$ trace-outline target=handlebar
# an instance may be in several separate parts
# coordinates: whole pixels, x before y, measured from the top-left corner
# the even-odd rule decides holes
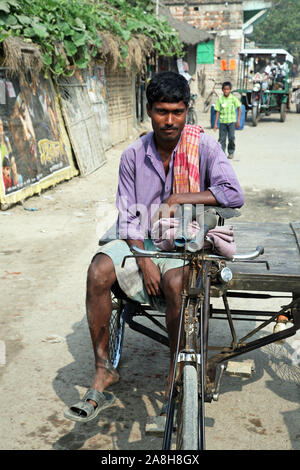
[[[264,254],[264,247],[260,245],[258,246],[257,246],[254,252],[247,254],[238,254],[233,256],[232,260],[233,262],[238,261],[236,262],[241,261],[246,260],[244,261],[251,260],[252,260],[258,257],[259,256]]]
[[[263,261],[252,261],[264,253],[264,247],[259,244],[253,252],[242,254],[238,254],[234,255],[230,258],[222,255],[208,253],[202,251],[204,240],[208,239],[207,235],[210,229],[213,229],[217,224],[217,208],[213,207],[207,206],[203,214],[203,229],[204,233],[200,231],[196,234],[195,238],[188,238],[187,229],[188,225],[193,219],[197,220],[197,215],[194,214],[195,209],[194,205],[188,204],[178,207],[175,215],[180,216],[180,223],[174,236],[174,245],[180,248],[186,247],[186,251],[175,251],[169,252],[165,251],[147,250],[141,249],[134,245],[130,248],[133,255],[125,256],[122,263],[123,268],[127,258],[132,257],[170,258],[185,260],[191,260],[195,255],[201,251],[201,255],[204,260],[222,260],[230,262],[265,262]],[[269,269],[266,261],[267,269]],[[182,209],[184,209],[182,214]]]
[[[187,259],[195,256],[195,253],[189,252],[167,252],[150,250],[146,250],[139,248],[134,245],[131,248],[132,253],[142,257],[153,257],[158,258],[162,257],[166,258],[183,259],[183,258]],[[250,261],[256,258],[264,253],[264,247],[259,244],[254,251],[247,254],[237,254],[230,258],[220,255],[205,253],[203,258],[210,260],[226,260],[232,262]]]

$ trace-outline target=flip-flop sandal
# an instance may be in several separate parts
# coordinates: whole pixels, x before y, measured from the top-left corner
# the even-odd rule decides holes
[[[97,417],[100,411],[111,406],[114,403],[115,399],[114,395],[106,391],[100,392],[94,389],[89,389],[81,400],[72,406],[68,409],[64,411],[64,416],[69,419],[78,422],[87,422]],[[92,400],[97,403],[96,408],[87,400]]]

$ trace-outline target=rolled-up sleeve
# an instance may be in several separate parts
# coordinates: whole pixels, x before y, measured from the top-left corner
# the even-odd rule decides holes
[[[124,239],[140,240],[144,241],[145,235],[145,231],[141,226],[140,219],[137,214],[137,206],[135,182],[135,173],[134,150],[133,150],[122,153],[119,169],[119,177],[116,203],[119,213],[117,224],[119,234],[119,238]]]
[[[209,146],[207,158],[208,158],[207,174],[210,176],[207,179],[208,186],[204,189],[210,190],[216,199],[220,206],[225,207],[238,208],[244,205],[244,195],[234,170],[218,142],[214,141],[213,145]]]

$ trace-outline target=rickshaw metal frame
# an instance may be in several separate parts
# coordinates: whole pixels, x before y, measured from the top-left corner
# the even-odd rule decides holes
[[[182,293],[184,296],[181,317],[187,304],[186,299],[201,295],[204,308],[202,314],[204,331],[208,332],[208,325],[211,318],[219,318],[214,316],[210,300],[211,296],[222,296],[225,310],[214,310],[214,314],[225,313],[231,331],[232,341],[230,346],[211,346],[201,341],[201,353],[196,354],[177,353],[177,362],[189,362],[196,365],[203,359],[203,365],[199,368],[204,377],[200,380],[203,390],[201,394],[203,403],[218,400],[221,378],[225,367],[221,367],[217,376],[217,365],[246,353],[260,348],[267,345],[293,336],[300,327],[300,297],[295,299],[276,313],[266,312],[259,312],[251,310],[242,310],[231,312],[229,306],[226,285],[214,282],[211,278],[212,272],[210,264],[226,258],[219,256],[192,253],[188,255],[190,263],[197,263],[202,258],[203,270],[207,266],[206,278],[209,281],[204,280],[204,290],[202,294],[190,288]],[[245,317],[250,315],[254,316],[261,315],[268,318],[261,320],[261,324],[239,339],[237,337],[234,322],[242,319],[232,316],[238,314]],[[168,346],[167,337],[161,336],[133,320],[133,316],[137,315],[137,311],[128,309],[125,315],[125,320],[131,328]],[[276,322],[279,316],[285,314],[293,326],[278,332],[268,334],[261,338],[248,342],[246,341],[267,326],[272,322]],[[163,450],[170,449],[174,415],[174,404],[170,403],[168,410],[163,446]],[[180,253],[154,253],[142,254],[141,250],[133,248],[133,257],[143,256],[148,257],[168,257],[181,258]],[[199,423],[202,422],[199,438],[199,445],[198,450],[205,449],[204,422],[204,409],[199,409]],[[146,312],[150,306],[143,306],[139,314],[146,315],[156,326],[160,326],[154,318]],[[206,355],[209,350],[217,350],[216,354],[208,358]],[[250,298],[261,298],[261,295],[249,294]],[[234,261],[244,262],[238,257],[227,261],[236,262]],[[257,321],[257,319],[248,317],[244,320]],[[170,402],[175,399],[177,395],[171,396]],[[257,247],[256,252],[264,252]],[[182,256],[187,257],[186,252]]]
[[[270,344],[293,336],[300,327],[300,268],[299,264],[300,246],[300,223],[280,224],[267,224],[263,225],[242,223],[237,224],[243,244],[239,248],[239,252],[244,252],[246,247],[252,246],[249,240],[260,239],[264,245],[269,241],[269,251],[271,262],[271,270],[267,259],[261,260],[250,259],[242,261],[237,254],[236,259],[227,260],[234,276],[227,286],[213,279],[209,284],[209,290],[206,294],[207,326],[211,319],[227,320],[231,334],[231,344],[224,346],[206,345],[207,351],[216,351],[212,356],[207,357],[205,379],[205,391],[203,395],[203,403],[218,399],[222,374],[226,368],[227,361]],[[157,341],[165,346],[169,346],[166,328],[155,318],[164,317],[164,314],[156,313],[157,309],[148,305],[140,304],[125,297],[122,300],[122,305],[119,312],[130,328]],[[228,297],[256,299],[266,299],[288,297],[292,299],[277,312],[250,310],[230,310]],[[282,331],[267,333],[263,336],[256,339],[251,338],[272,323],[277,321],[280,315],[285,315],[291,326]],[[168,409],[163,446],[164,451],[169,448],[173,429],[174,409],[174,402]],[[192,257],[196,254],[178,253],[152,252],[142,253],[139,249],[130,256],[165,257]],[[236,323],[242,320],[261,323],[241,338],[237,338]],[[135,317],[144,317],[148,319],[164,333],[162,334],[135,321]],[[210,297],[222,297],[225,309],[214,309],[210,301]],[[180,359],[189,362],[197,367],[199,359],[197,355],[191,355]],[[202,252],[202,262],[208,262],[225,259],[211,254],[207,257]],[[255,265],[261,261],[265,262],[265,274],[260,270],[255,275]],[[232,268],[235,263],[239,266],[244,265],[246,269],[238,268],[236,274]],[[270,235],[275,227],[276,233],[276,245]],[[283,266],[282,260],[286,261],[287,268]],[[202,428],[204,425],[203,415],[201,416]],[[113,292],[117,297],[119,292]],[[295,246],[292,239],[296,241]]]
[[[300,327],[300,295],[285,306],[278,312],[267,312],[259,310],[231,310],[228,301],[228,297],[256,299],[284,298],[281,296],[275,296],[270,294],[250,293],[235,293],[231,291],[227,292],[227,287],[223,284],[216,284],[212,283],[210,291],[210,297],[222,297],[224,305],[224,309],[213,309],[211,304],[210,319],[227,320],[229,324],[232,337],[232,342],[231,346],[218,347],[212,345],[207,347],[210,350],[220,350],[217,354],[209,359],[208,364],[208,369],[213,372],[212,366],[216,367],[219,363],[223,362],[277,341],[293,336]],[[149,314],[150,311],[157,312],[156,308],[149,305],[145,305],[129,300],[128,299],[124,311],[124,320],[132,330],[136,331],[168,347],[169,345],[168,337],[157,332],[135,321],[133,317],[145,317],[166,333],[166,328],[155,319],[158,318],[163,318],[165,314]],[[271,322],[275,323],[278,317],[285,313],[293,322],[293,326],[277,333],[272,333],[249,343],[245,343],[246,339],[250,338],[265,327]],[[235,321],[258,321],[262,323],[259,326],[252,330],[244,337],[237,340],[237,337],[234,325]],[[206,396],[206,401],[211,401],[213,396],[211,389],[211,394]],[[147,255],[147,257],[163,257],[163,253],[158,255]],[[174,253],[174,257],[178,258],[178,254]],[[133,258],[142,255],[132,255]],[[255,317],[266,317],[264,318],[257,318]],[[195,257],[194,253],[191,257]],[[258,259],[255,263],[259,263]]]

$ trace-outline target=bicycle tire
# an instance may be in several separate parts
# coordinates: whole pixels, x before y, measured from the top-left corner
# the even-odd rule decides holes
[[[258,120],[258,110],[257,106],[254,106],[252,109],[252,124],[255,128],[257,126]]]
[[[182,377],[182,382],[180,390],[179,403],[177,415],[177,435],[176,450],[198,450],[198,409],[199,405],[198,394],[198,376],[196,368],[190,364],[185,364],[183,368]]]
[[[286,118],[286,103],[281,103],[280,110],[280,122],[285,122]]]
[[[111,363],[115,369],[118,367],[121,357],[124,335],[125,322],[123,316],[123,304],[121,300],[114,297],[112,299],[112,312],[109,324],[109,336],[108,353],[109,359]]]

